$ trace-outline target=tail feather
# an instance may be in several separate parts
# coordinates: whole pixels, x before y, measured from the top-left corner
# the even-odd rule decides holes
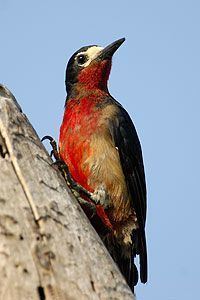
[[[143,229],[140,233],[140,278],[142,283],[146,283],[147,281],[148,274],[147,261],[147,254],[146,239],[144,230]]]
[[[125,278],[128,284],[134,293],[134,287],[138,281],[138,271],[134,261],[135,256],[139,254],[140,260],[140,278],[142,283],[147,283],[147,257],[146,242],[145,233],[144,229],[140,230],[139,229],[133,230],[132,235],[132,240],[133,244],[129,247],[119,242],[119,240],[107,229],[99,218],[93,216],[92,223],[96,230],[99,234],[106,247],[114,260],[118,266],[121,272]]]
[[[118,266],[121,272],[125,278],[127,282],[127,283],[133,292],[134,292],[134,286],[137,284],[138,280],[138,271],[134,263],[134,257],[135,255],[130,247],[128,253],[129,251],[129,255],[127,255],[127,248],[126,250],[126,254],[125,256],[124,250],[124,246],[119,243],[116,238],[112,235],[109,234],[105,236],[102,239],[106,247],[114,260]]]

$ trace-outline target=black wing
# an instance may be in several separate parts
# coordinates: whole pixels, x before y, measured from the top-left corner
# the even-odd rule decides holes
[[[145,177],[141,147],[137,133],[133,123],[130,117],[126,111],[119,103],[115,101],[115,104],[118,108],[118,112],[114,118],[110,122],[110,128],[112,137],[119,152],[122,167],[126,181],[132,200],[132,204],[137,216],[138,221],[139,229],[133,232],[133,236],[132,236],[134,248],[133,254],[140,254],[140,274],[141,282],[145,283],[147,280],[147,256],[146,243],[145,232],[146,210],[146,188]]]

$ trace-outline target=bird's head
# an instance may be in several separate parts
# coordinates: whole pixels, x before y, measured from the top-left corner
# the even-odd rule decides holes
[[[125,37],[110,44],[104,48],[96,45],[87,46],[80,49],[73,54],[68,63],[66,71],[66,89],[69,94],[77,85],[86,89],[96,89],[96,88],[107,91],[107,82],[109,77],[111,66],[112,61],[112,57],[115,52],[125,40]]]

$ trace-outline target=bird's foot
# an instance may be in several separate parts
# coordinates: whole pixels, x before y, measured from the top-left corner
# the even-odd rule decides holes
[[[102,185],[100,186],[96,189],[95,190],[91,195],[91,198],[93,202],[97,205],[100,205],[105,209],[109,207],[109,197],[104,186]]]
[[[52,147],[50,154],[51,158],[53,156],[55,160],[56,161],[52,163],[52,166],[57,166],[62,175],[65,179],[70,189],[81,205],[90,209],[94,212],[94,209],[96,212],[96,205],[101,205],[103,208],[107,208],[109,204],[109,199],[104,187],[102,186],[99,187],[92,193],[76,182],[72,177],[69,171],[68,167],[63,160],[61,160],[57,146],[56,142],[52,137],[47,135],[42,138],[41,141],[48,140],[49,140]],[[81,195],[85,196],[86,198],[90,200],[91,201],[88,201],[82,198]]]
[[[92,193],[91,193],[75,181],[72,177],[69,171],[68,167],[64,162],[60,160],[58,163],[58,161],[53,164],[58,164],[62,174],[66,181],[71,191],[79,203],[82,207],[88,209],[91,213],[91,217],[96,214],[96,206],[92,198]],[[90,201],[84,199],[81,195],[86,196]]]
[[[59,161],[60,159],[60,158],[57,145],[56,141],[50,136],[47,135],[45,136],[41,139],[41,143],[42,142],[45,140],[49,140],[52,147],[52,149],[50,153],[51,158],[53,156],[55,159],[55,161]]]
[[[75,181],[74,180],[71,175],[69,171],[68,167],[64,162],[64,161],[60,159],[59,153],[57,148],[57,144],[55,140],[50,136],[47,135],[42,138],[41,141],[48,140],[49,140],[52,147],[50,154],[51,158],[53,156],[55,160],[56,161],[52,163],[53,168],[54,167],[56,166],[61,173],[70,189],[78,201],[81,205],[87,208],[94,214],[96,213],[96,206],[94,202],[95,202],[92,198],[92,193],[91,193]],[[90,202],[84,199],[79,195],[82,194],[87,197],[90,201]]]

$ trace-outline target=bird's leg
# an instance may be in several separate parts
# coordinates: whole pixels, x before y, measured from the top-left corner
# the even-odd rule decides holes
[[[91,197],[91,193],[85,189],[83,187],[73,180],[69,171],[68,167],[63,160],[61,160],[58,149],[57,148],[57,144],[55,140],[50,136],[47,135],[42,138],[41,141],[48,140],[49,140],[52,147],[52,150],[50,154],[51,158],[53,155],[55,159],[55,161],[53,164],[53,165],[57,165],[63,176],[67,182],[70,187],[75,190],[79,193],[81,192],[83,193],[89,198]]]
[[[81,205],[82,205],[92,210],[93,214],[96,213],[96,206],[94,202],[95,202],[92,196],[93,194],[91,193],[79,184],[75,182],[70,173],[67,165],[60,158],[59,152],[57,148],[57,144],[55,140],[50,136],[44,136],[40,141],[49,140],[52,147],[52,150],[50,154],[51,157],[54,156],[55,160],[52,165],[56,165],[61,172],[66,181],[66,182],[70,189]],[[90,202],[84,199],[80,196],[80,193],[84,194],[89,200],[90,198]]]
[[[50,136],[47,135],[45,136],[41,139],[41,143],[42,142],[45,140],[49,140],[52,147],[52,151],[50,153],[51,158],[53,155],[56,161],[60,160],[60,158],[58,150],[56,141]]]
[[[72,177],[70,173],[67,165],[61,160],[58,161],[53,164],[59,165],[59,169],[60,169],[68,185],[76,198],[78,199],[79,203],[89,208],[91,206],[92,210],[97,205],[101,205],[104,209],[108,208],[109,204],[109,198],[104,187],[102,185],[96,189],[93,193],[91,192],[90,192],[81,185],[76,182]],[[91,202],[89,202],[81,197],[80,198],[80,194],[82,194],[87,197],[90,201]]]
[[[109,199],[109,195],[107,194],[106,189],[104,185],[100,185],[91,195],[91,198],[93,202],[97,205],[101,205],[104,209],[108,208],[110,203]]]
[[[89,209],[92,213],[92,215],[96,214],[96,206],[92,198],[92,193],[91,193],[75,181],[74,180],[71,175],[69,171],[68,167],[61,159],[60,161],[56,161],[54,164],[58,165],[60,170],[68,185],[70,189],[80,204],[84,207]],[[82,194],[86,196],[90,201],[90,202],[81,197],[80,194]]]
[[[70,173],[67,165],[61,160],[56,160],[58,161],[54,162],[54,165],[58,165],[58,166],[61,171],[63,175],[63,176],[68,183],[71,189],[75,190],[78,194],[83,193],[84,195],[90,199],[92,195],[92,193],[91,193],[75,181],[72,177]]]

